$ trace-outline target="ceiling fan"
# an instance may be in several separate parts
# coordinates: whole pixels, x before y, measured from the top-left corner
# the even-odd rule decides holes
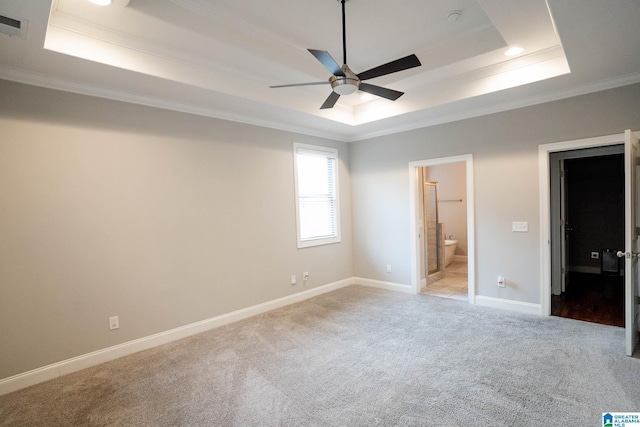
[[[360,73],[356,75],[347,65],[346,43],[345,2],[350,0],[338,0],[342,5],[343,61],[344,65],[340,67],[327,51],[309,49],[307,50],[333,74],[327,81],[279,85],[269,87],[274,88],[330,84],[333,90],[319,109],[328,109],[333,107],[341,95],[348,95],[360,90],[394,101],[405,93],[390,89],[370,84],[362,81],[420,66],[420,61],[414,53],[410,55],[390,62]]]

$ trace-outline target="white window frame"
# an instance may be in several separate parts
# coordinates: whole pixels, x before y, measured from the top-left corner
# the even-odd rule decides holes
[[[340,219],[339,188],[339,153],[337,149],[328,147],[297,143],[293,144],[295,194],[296,215],[297,243],[297,248],[304,248],[341,242]],[[332,158],[334,161],[334,180],[335,232],[335,236],[329,237],[319,237],[302,240],[301,235],[300,204],[298,164],[297,158],[299,153],[308,154],[321,157]]]

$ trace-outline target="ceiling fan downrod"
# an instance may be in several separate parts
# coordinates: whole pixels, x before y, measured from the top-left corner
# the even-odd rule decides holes
[[[347,60],[346,39],[346,27],[345,8],[345,4],[347,0],[337,0],[341,2],[342,10],[342,24],[343,46],[343,64],[347,64]]]

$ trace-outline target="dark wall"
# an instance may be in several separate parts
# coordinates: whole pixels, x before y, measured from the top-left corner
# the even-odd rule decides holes
[[[600,267],[600,260],[591,258],[591,251],[600,251],[605,248],[624,250],[624,157],[622,153],[612,155],[565,160],[567,195],[567,211],[568,227],[573,228],[569,235],[569,266]]]

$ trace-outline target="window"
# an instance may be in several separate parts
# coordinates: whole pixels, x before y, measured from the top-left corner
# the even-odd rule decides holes
[[[294,143],[294,161],[298,243],[299,248],[340,242],[340,231],[338,193],[338,149]]]

